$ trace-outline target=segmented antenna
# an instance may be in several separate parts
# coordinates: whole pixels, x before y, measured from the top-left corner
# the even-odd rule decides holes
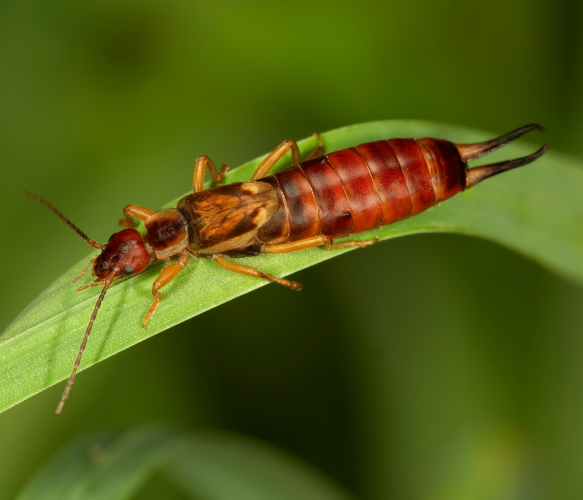
[[[46,207],[58,216],[62,220],[72,229],[84,239],[93,247],[99,249],[103,249],[105,245],[100,244],[90,238],[76,226],[53,206],[43,199],[25,190],[25,194],[32,199],[40,203]]]
[[[56,410],[56,414],[60,414],[63,408],[65,401],[68,397],[72,386],[75,380],[76,374],[81,361],[82,355],[86,346],[88,338],[91,332],[92,327],[97,315],[99,309],[109,286],[115,278],[117,272],[112,271],[106,279],[104,283],[104,287],[97,301],[85,332],[84,338],[80,346],[79,352],[75,362],[74,367],[68,381],[68,383]]]

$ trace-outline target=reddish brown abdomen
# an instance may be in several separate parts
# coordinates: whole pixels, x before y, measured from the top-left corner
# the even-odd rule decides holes
[[[454,145],[446,141],[431,139],[395,139],[386,141],[378,141],[339,151],[307,161],[261,180],[275,186],[280,200],[280,208],[270,221],[257,232],[261,241],[295,241],[322,234],[337,238],[362,232],[392,223],[423,211],[437,203],[452,196],[464,188],[465,167]]]

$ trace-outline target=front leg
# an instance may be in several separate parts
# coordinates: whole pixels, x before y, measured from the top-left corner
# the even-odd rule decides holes
[[[122,227],[135,228],[136,227],[135,223],[132,217],[144,222],[150,217],[156,214],[154,211],[141,207],[134,205],[129,205],[124,208],[123,212],[124,214],[124,219],[120,220],[119,223]]]
[[[147,324],[152,318],[162,298],[162,296],[158,290],[169,283],[179,274],[181,270],[185,268],[189,260],[189,255],[187,251],[180,254],[178,262],[171,264],[164,268],[153,284],[152,290],[152,294],[154,297],[154,301],[150,307],[144,319],[142,327],[147,330]]]

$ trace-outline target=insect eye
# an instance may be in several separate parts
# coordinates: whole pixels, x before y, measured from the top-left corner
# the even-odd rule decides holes
[[[116,235],[116,233],[115,233],[111,235],[108,241],[109,242],[111,242]]]
[[[124,275],[130,275],[134,273],[134,269],[132,266],[128,265],[126,265],[123,272]]]

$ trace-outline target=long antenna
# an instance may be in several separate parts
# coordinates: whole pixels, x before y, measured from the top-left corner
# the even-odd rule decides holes
[[[109,286],[115,278],[117,272],[112,271],[105,281],[103,289],[97,301],[85,332],[84,338],[80,346],[79,352],[75,362],[73,370],[69,378],[67,386],[57,407],[56,413],[60,415],[66,400],[69,395],[72,386],[75,380],[76,374],[81,361],[82,355],[86,346],[87,341],[90,334],[99,309]]]
[[[45,206],[54,213],[62,220],[72,229],[75,231],[93,247],[99,249],[103,249],[105,245],[100,244],[90,238],[76,226],[53,206],[43,199],[25,190],[25,194],[32,199],[40,203]]]

